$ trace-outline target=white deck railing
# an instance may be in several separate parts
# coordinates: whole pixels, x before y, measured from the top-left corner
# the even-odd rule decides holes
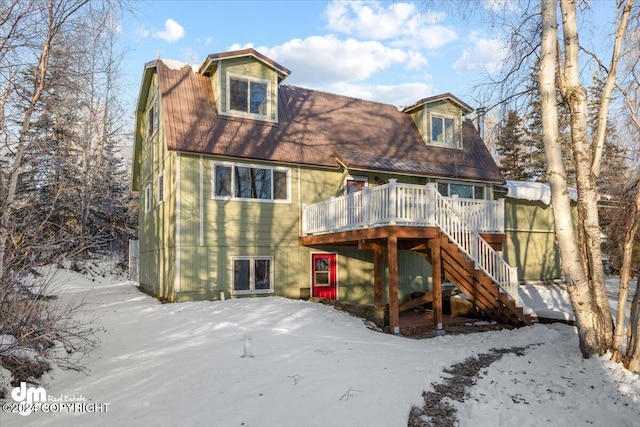
[[[304,206],[302,221],[302,235],[322,234],[362,228],[392,225],[427,226],[435,226],[436,193],[440,196],[435,184],[421,185],[401,184],[391,180],[389,184],[382,185],[347,195],[332,198],[328,200]],[[504,233],[504,201],[464,199],[455,197],[444,197],[459,213],[472,229],[482,233]]]
[[[390,183],[309,205],[304,206],[302,216],[302,235],[323,234],[351,230],[392,225],[419,226],[437,226],[472,259],[480,269],[513,298],[518,300],[517,279],[517,269],[508,265],[501,256],[481,237],[479,233],[504,233],[504,201],[463,199],[455,197],[444,197],[437,190],[436,184],[418,185],[397,183],[393,178]]]

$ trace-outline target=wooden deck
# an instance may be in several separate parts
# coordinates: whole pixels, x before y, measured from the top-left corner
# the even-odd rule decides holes
[[[399,334],[401,328],[419,324],[423,326],[429,323],[438,331],[442,331],[446,322],[458,321],[445,316],[443,309],[442,281],[447,279],[454,284],[473,301],[475,305],[489,316],[502,322],[514,324],[531,324],[531,319],[517,306],[515,301],[478,268],[438,227],[424,227],[391,225],[382,227],[355,229],[300,237],[300,243],[305,246],[326,245],[356,246],[361,250],[374,250],[374,307],[382,308],[388,303],[390,333]],[[398,288],[398,250],[414,250],[432,265],[433,293],[425,295],[423,302],[433,304],[433,313],[420,316],[408,314],[417,304],[413,302],[400,303]],[[484,235],[485,240],[496,250],[500,250],[505,238],[504,234],[492,233]],[[382,301],[383,264],[386,259],[388,265],[388,302]]]

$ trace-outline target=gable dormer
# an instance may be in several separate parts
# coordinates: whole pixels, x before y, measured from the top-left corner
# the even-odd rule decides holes
[[[463,116],[472,112],[472,108],[451,94],[444,94],[422,99],[413,105],[405,108],[403,111],[411,116],[425,144],[429,146],[434,146],[459,149],[463,149],[462,138],[462,122]]]
[[[278,118],[277,112],[278,88],[279,84],[290,74],[289,70],[251,48],[247,49],[209,55],[199,70],[199,73],[210,77],[213,90],[215,95],[218,114],[234,117],[247,118],[264,121],[277,122]]]

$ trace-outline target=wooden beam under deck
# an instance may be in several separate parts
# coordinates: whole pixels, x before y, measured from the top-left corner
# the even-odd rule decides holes
[[[357,246],[359,250],[370,250],[374,252],[374,307],[379,308],[384,306],[382,299],[382,290],[384,275],[384,259],[388,264],[388,304],[390,333],[399,333],[400,323],[400,311],[409,307],[433,301],[434,319],[437,328],[436,333],[441,333],[443,326],[442,297],[442,281],[445,277],[458,283],[472,295],[478,293],[474,301],[483,311],[495,311],[493,298],[499,299],[500,295],[493,295],[492,288],[483,294],[471,280],[472,276],[482,286],[481,273],[471,266],[458,269],[467,263],[459,261],[460,265],[451,258],[455,257],[445,251],[448,241],[437,227],[392,226],[357,229],[317,235],[301,236],[298,241],[304,246],[328,245]],[[399,271],[398,254],[399,250],[412,250],[422,255],[432,266],[433,293],[425,296],[419,301],[412,301],[399,304]],[[506,234],[480,234],[495,250],[502,250],[502,245],[506,240]],[[497,315],[508,322],[512,317],[498,311]]]
[[[360,241],[377,240],[384,240],[394,236],[398,239],[429,239],[439,237],[439,230],[435,227],[386,226],[384,227],[368,228],[317,235],[303,236],[299,238],[300,244],[304,246],[325,245],[357,245]]]
[[[502,233],[480,233],[480,236],[496,251],[503,251],[503,244],[507,242],[506,234]]]

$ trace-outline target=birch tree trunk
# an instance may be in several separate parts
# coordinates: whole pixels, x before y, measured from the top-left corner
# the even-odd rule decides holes
[[[562,60],[559,56],[558,41],[558,20],[555,0],[542,0],[542,28],[540,66],[538,77],[541,102],[543,135],[547,165],[548,181],[550,185],[556,235],[560,251],[563,268],[578,328],[579,344],[582,355],[587,358],[594,354],[602,354],[608,350],[612,337],[612,322],[610,314],[607,327],[606,317],[592,298],[601,292],[592,293],[586,267],[595,263],[595,259],[585,262],[585,256],[591,252],[582,250],[574,228],[565,170],[562,158],[562,151],[559,140],[557,95],[556,90],[556,65],[561,78],[568,79],[564,84],[567,93],[571,96],[571,124],[574,141],[574,155],[583,157],[577,164],[590,166],[590,156],[583,146],[586,141],[586,91],[578,84],[578,43],[575,21],[575,5],[572,1],[562,0],[566,60],[565,70],[562,66]],[[587,194],[583,195],[582,216],[590,225],[595,218],[588,210],[591,205],[591,196],[587,184]],[[579,239],[584,242],[593,238],[591,233]],[[599,276],[604,290],[604,271]],[[579,179],[585,180],[583,169]],[[592,232],[591,227],[586,227],[588,233]],[[597,225],[597,211],[595,217]],[[599,241],[599,227],[597,237]]]
[[[639,305],[640,295],[640,273],[636,278],[636,289],[631,306],[630,315],[630,322],[628,330],[628,336],[627,349],[628,363],[627,368],[631,371],[636,373],[640,372],[640,309]]]
[[[623,359],[622,346],[624,341],[625,325],[626,304],[628,296],[629,285],[632,278],[632,265],[634,241],[640,227],[640,181],[636,185],[635,203],[630,207],[625,218],[625,232],[623,246],[623,256],[620,274],[620,285],[618,299],[618,308],[616,316],[616,328],[614,336],[612,360],[620,363]],[[638,347],[638,340],[633,340],[634,346],[628,347],[627,352],[630,360],[635,360],[634,365],[638,366],[634,372],[638,372],[640,359],[640,347]],[[637,334],[637,317],[634,319],[630,316],[630,322],[636,326],[628,328],[630,334]]]
[[[573,293],[580,294],[584,291],[588,296],[589,304],[574,304],[574,313],[582,319],[578,327],[585,327],[585,342],[581,342],[581,349],[585,358],[595,354],[603,354],[611,348],[613,337],[613,321],[605,285],[601,246],[601,233],[598,213],[596,181],[597,175],[593,173],[591,168],[595,157],[592,153],[588,137],[587,112],[587,92],[580,82],[579,69],[579,44],[575,0],[560,0],[563,18],[563,36],[565,48],[564,68],[561,72],[560,85],[563,96],[570,106],[570,118],[571,136],[576,172],[576,183],[578,191],[577,211],[578,209],[577,232],[581,266],[586,283],[578,285],[581,289],[573,289]]]

